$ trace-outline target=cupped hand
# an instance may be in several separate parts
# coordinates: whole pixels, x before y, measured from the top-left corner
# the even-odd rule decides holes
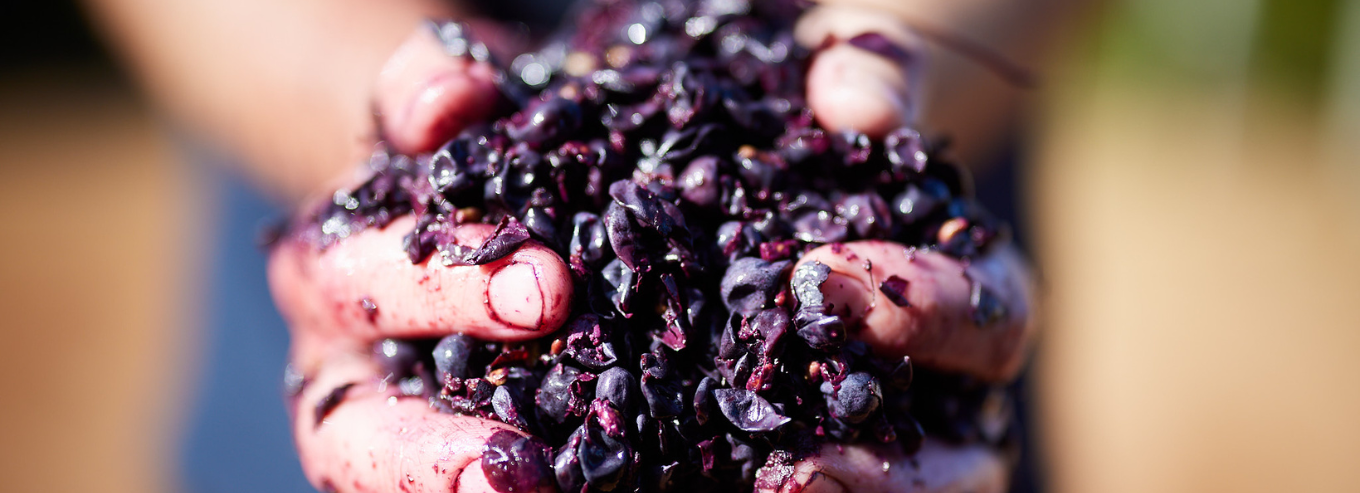
[[[401,236],[414,225],[409,216],[380,229],[364,230],[325,250],[303,240],[287,240],[275,248],[270,267],[271,287],[293,333],[293,367],[307,382],[293,398],[295,438],[307,477],[327,491],[493,491],[477,462],[490,435],[514,427],[476,418],[438,413],[423,399],[401,397],[372,360],[371,344],[385,338],[433,338],[459,332],[491,340],[521,340],[544,336],[561,325],[569,314],[572,283],[567,266],[549,249],[532,241],[508,257],[488,265],[447,267],[435,261],[412,265],[401,247]],[[801,262],[820,261],[832,267],[833,276],[823,287],[829,301],[842,309],[858,336],[886,355],[910,354],[915,363],[1001,382],[1015,376],[1030,336],[1028,272],[1015,252],[1002,248],[967,265],[937,253],[913,251],[887,242],[859,242],[811,251]],[[797,31],[800,42],[821,47],[808,75],[808,102],[823,126],[880,136],[912,120],[913,62],[909,55],[915,42],[908,29],[887,17],[860,10],[824,7],[809,12]],[[467,124],[487,118],[496,95],[491,66],[447,54],[434,33],[424,26],[413,33],[385,66],[376,83],[375,104],[384,138],[398,151],[410,153],[431,151]],[[786,482],[762,485],[762,490],[889,491],[911,483],[921,491],[1003,491],[1007,470],[1000,455],[982,446],[957,447],[929,440],[913,458],[902,457],[894,448],[864,445],[832,447],[799,463]],[[975,282],[986,286],[1001,299],[1006,317],[996,326],[974,327],[969,300]],[[877,285],[892,274],[908,281],[909,308],[885,302]],[[492,232],[488,225],[463,225],[456,233],[460,244],[477,245]],[[878,33],[894,45],[882,50],[866,50],[845,41],[867,32]]]
[[[373,360],[372,344],[386,338],[436,338],[458,332],[490,340],[520,340],[544,336],[562,325],[570,310],[571,284],[569,270],[555,252],[533,241],[510,255],[486,265],[445,267],[437,260],[413,264],[402,250],[402,235],[414,227],[414,218],[404,217],[383,229],[367,229],[323,250],[304,238],[289,238],[274,247],[269,274],[271,289],[293,335],[292,368],[306,382],[292,398],[295,439],[307,478],[320,489],[336,491],[490,491],[477,461],[487,438],[495,431],[515,428],[477,418],[444,414],[430,408],[425,397],[404,397]],[[463,225],[455,232],[458,244],[477,246],[492,233],[492,225]]]

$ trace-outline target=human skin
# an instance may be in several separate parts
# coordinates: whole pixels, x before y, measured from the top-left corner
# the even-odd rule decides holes
[[[245,157],[253,176],[286,200],[298,200],[363,159],[379,136],[402,152],[426,152],[489,111],[490,69],[467,60],[447,57],[420,21],[459,14],[444,3],[432,1],[363,2],[355,0],[239,1],[94,0],[93,7],[157,101],[172,114]],[[505,425],[473,418],[441,414],[414,400],[392,399],[367,354],[372,342],[386,337],[434,337],[458,331],[486,338],[513,340],[540,336],[560,326],[568,314],[571,286],[565,265],[547,249],[531,242],[500,265],[452,267],[402,264],[399,244],[404,218],[383,229],[366,230],[325,251],[303,242],[285,241],[272,252],[270,284],[293,335],[292,359],[309,383],[293,401],[294,409],[309,410],[339,385],[355,383],[321,424],[308,412],[294,412],[295,436],[306,474],[315,485],[337,491],[491,491],[475,462],[485,438]],[[915,361],[1002,382],[1015,376],[1031,334],[1029,273],[1011,250],[1001,250],[966,266],[945,257],[906,260],[901,245],[858,241],[845,248],[875,265],[876,273],[835,262],[825,250],[814,251],[802,261],[827,260],[839,282],[826,284],[827,295],[863,313],[859,335],[881,352],[911,355]],[[914,461],[853,445],[800,462],[794,480],[777,489],[803,487],[810,491],[884,491],[900,480],[922,485],[922,491],[1002,491],[1007,483],[1001,455],[981,447],[954,448],[929,441]],[[875,137],[912,120],[918,102],[921,65],[906,66],[841,44],[823,50],[808,71],[808,102],[822,125],[831,129],[857,129]],[[795,33],[809,47],[873,30],[911,49],[920,43],[903,24],[852,1],[837,1],[809,12]],[[1001,331],[979,331],[966,325],[967,297],[960,294],[963,271],[989,265],[983,280],[1000,291],[1012,317]],[[912,311],[876,304],[871,274],[903,276],[912,286],[907,297],[926,310]],[[357,306],[364,296],[379,303],[378,315],[371,324]],[[457,234],[473,245],[489,231],[470,226]],[[528,292],[496,286],[534,286]],[[891,474],[881,472],[886,457]]]

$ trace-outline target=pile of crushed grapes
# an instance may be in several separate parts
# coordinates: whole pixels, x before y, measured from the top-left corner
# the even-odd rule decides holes
[[[371,179],[342,191],[298,228],[324,248],[366,228],[381,228],[407,213],[419,219],[402,244],[411,262],[478,266],[501,259],[529,240],[556,250],[571,269],[575,294],[568,323],[546,338],[509,344],[458,335],[429,340],[381,340],[373,356],[404,395],[427,399],[434,409],[504,422],[533,437],[502,431],[489,440],[482,466],[495,487],[504,491],[717,491],[750,490],[762,469],[785,467],[827,443],[885,443],[914,454],[926,436],[949,442],[1013,446],[1015,428],[986,414],[1008,390],[960,375],[915,369],[909,360],[877,357],[824,302],[819,287],[830,271],[821,263],[795,264],[803,253],[821,245],[881,238],[967,260],[1007,241],[1006,228],[973,201],[969,177],[916,129],[903,126],[879,141],[855,132],[832,132],[819,127],[804,101],[804,76],[815,52],[794,43],[791,27],[799,8],[786,3],[739,0],[601,1],[582,11],[574,25],[588,28],[563,32],[505,64],[456,23],[431,24],[448,52],[496,66],[500,113],[488,123],[472,126],[431,154],[408,156],[380,150],[370,159]],[[1006,316],[994,295],[979,286],[971,299],[974,324],[984,328]],[[840,41],[884,56],[912,56],[881,35],[871,33]],[[495,224],[495,232],[480,246],[457,245],[452,230],[465,223]],[[906,281],[893,276],[876,286],[888,301],[907,307]]]

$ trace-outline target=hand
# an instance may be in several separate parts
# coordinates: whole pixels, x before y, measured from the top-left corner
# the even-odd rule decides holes
[[[401,247],[402,235],[414,227],[414,218],[404,216],[386,228],[364,230],[323,251],[305,240],[287,240],[276,246],[271,259],[269,283],[293,335],[292,368],[306,379],[301,391],[293,397],[295,438],[306,475],[313,484],[325,491],[437,491],[490,492],[480,468],[474,464],[487,437],[498,430],[514,428],[495,422],[440,413],[430,408],[424,398],[396,398],[395,386],[383,391],[382,373],[373,361],[371,344],[384,338],[433,338],[451,334],[454,328],[481,339],[520,340],[545,336],[563,324],[570,309],[571,285],[567,267],[556,253],[532,241],[511,255],[487,265],[446,267],[437,261],[413,265]],[[490,225],[465,225],[456,232],[459,244],[478,245],[494,230]],[[377,308],[365,311],[364,301]]]
[[[388,337],[438,337],[459,330],[484,339],[515,340],[539,337],[559,327],[568,315],[571,285],[565,264],[549,250],[532,242],[505,259],[487,266],[446,268],[438,263],[411,265],[400,249],[401,235],[413,226],[408,216],[381,230],[365,230],[324,251],[302,242],[283,243],[273,254],[270,283],[294,334],[294,366],[308,381],[296,398],[295,435],[306,474],[317,487],[339,491],[491,491],[476,461],[487,436],[507,426],[474,418],[436,413],[421,400],[394,398],[393,392],[379,390],[380,373],[368,355],[373,341]],[[840,261],[824,247],[808,255],[832,266],[842,277],[825,285],[830,298],[860,314],[861,336],[887,353],[910,353],[920,363],[1002,379],[1014,376],[1027,335],[1025,275],[1012,252],[975,262],[976,277],[1000,293],[1014,319],[1001,330],[966,332],[967,290],[959,263],[930,253],[905,264],[901,246],[866,241],[846,247],[875,263],[872,272]],[[387,140],[404,153],[432,150],[465,124],[483,118],[494,90],[489,67],[445,56],[437,40],[425,29],[412,34],[386,65],[379,78],[375,99]],[[1005,468],[998,455],[980,447],[960,449],[928,441],[911,467],[906,459],[860,445],[801,462],[786,488],[800,483],[815,489],[869,491],[918,479],[936,492],[965,485],[992,492],[1004,488]],[[820,53],[809,74],[809,101],[825,127],[859,129],[878,136],[910,120],[909,79],[900,59],[886,58],[838,43]],[[862,13],[812,13],[798,37],[818,44],[830,33],[843,40],[871,29],[907,47],[912,40],[902,27]],[[907,295],[919,308],[911,311],[874,303],[875,282],[891,272],[911,281]],[[475,245],[490,233],[487,226],[465,226],[458,231],[460,243]],[[361,307],[364,299],[378,307],[371,315]],[[881,472],[884,459],[891,463],[889,475]],[[848,76],[846,70],[863,70],[866,75]]]
[[[870,344],[879,355],[899,357],[909,353],[914,364],[929,368],[965,373],[992,383],[1013,380],[1022,365],[1032,333],[1033,292],[1027,267],[1016,251],[1006,245],[966,264],[938,252],[921,252],[887,241],[860,241],[838,246],[825,245],[806,254],[798,263],[821,262],[833,270],[821,288],[828,304],[843,315],[854,336]],[[795,473],[785,481],[759,491],[799,491],[837,493],[868,493],[901,491],[904,485],[916,485],[919,491],[942,492],[1004,492],[1009,486],[1008,468],[1001,454],[982,445],[959,447],[928,439],[915,457],[904,456],[896,445],[824,445],[820,454],[795,465]],[[995,295],[1005,315],[985,327],[978,327],[972,318],[970,296],[975,282]],[[892,275],[908,281],[904,296],[910,304],[902,307],[887,299],[878,286]]]

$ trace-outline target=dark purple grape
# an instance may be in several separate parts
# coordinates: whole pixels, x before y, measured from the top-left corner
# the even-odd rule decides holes
[[[901,360],[888,371],[882,382],[885,388],[900,391],[907,390],[911,385],[913,377],[913,367],[909,356],[904,356]]]
[[[730,452],[728,457],[731,463],[737,466],[739,476],[744,482],[749,482],[755,479],[756,472],[760,467],[765,458],[758,453],[756,447],[749,442],[744,441],[729,433],[725,435],[726,440],[729,445]]]
[[[579,452],[584,436],[584,428],[578,427],[560,448],[553,462],[553,466],[558,486],[563,493],[581,492],[585,488],[586,480],[582,468]]]
[[[603,220],[611,246],[618,260],[622,262],[631,271],[636,271],[645,263],[646,255],[638,256],[637,251],[641,233],[634,224],[627,211],[623,206],[616,202],[611,202],[604,215]]]
[[[714,395],[723,414],[734,425],[741,430],[749,432],[767,432],[772,431],[789,422],[791,418],[780,415],[770,403],[752,391],[741,389],[715,389]]]
[[[696,388],[694,396],[693,405],[697,422],[702,425],[707,423],[711,415],[718,411],[716,398],[713,394],[713,390],[717,387],[718,382],[710,377],[704,377],[699,383]]]
[[[601,401],[591,406],[591,415],[582,426],[584,431],[578,451],[578,455],[586,481],[591,487],[604,491],[611,491],[628,474],[632,460],[632,450],[627,441],[621,424],[622,418],[617,411],[607,404],[600,405]]]
[[[430,174],[428,180],[432,187],[447,199],[454,200],[461,193],[472,188],[476,185],[476,179],[468,165],[472,158],[473,148],[477,144],[467,139],[458,138],[450,141],[432,156],[430,163]]]
[[[752,337],[761,342],[760,348],[764,357],[772,358],[781,352],[783,337],[787,333],[791,320],[787,310],[780,308],[775,308],[761,311],[751,318],[747,326]]]
[[[920,174],[924,172],[928,158],[924,149],[924,143],[920,133],[910,127],[902,127],[890,133],[884,140],[885,153],[895,169],[902,173]]]
[[[523,216],[521,223],[534,239],[536,239],[555,249],[559,247],[556,225],[557,220],[552,215],[550,209],[541,207],[530,207]]]
[[[819,314],[809,314],[799,313],[797,319],[798,325],[797,334],[811,348],[826,351],[831,351],[840,347],[846,340],[847,336],[843,321],[839,317]]]
[[[521,405],[523,397],[518,394],[518,390],[508,385],[497,387],[491,400],[494,412],[501,421],[515,426],[528,431],[531,426],[523,412]]]
[[[609,402],[617,409],[624,411],[632,409],[638,394],[637,379],[625,369],[620,367],[614,367],[601,373],[597,380],[595,397]]]
[[[472,378],[465,382],[466,397],[474,408],[489,408],[497,386],[493,384],[484,378]]]
[[[691,161],[681,174],[675,178],[682,191],[681,196],[686,200],[699,207],[706,208],[716,207],[720,203],[718,173],[719,158],[715,156],[702,156]]]
[[[507,135],[512,139],[538,146],[553,145],[572,133],[582,124],[582,109],[578,103],[561,97],[553,97],[536,105],[519,119],[511,123],[507,130]]]
[[[752,315],[774,301],[774,297],[781,287],[786,272],[792,265],[791,261],[768,262],[752,256],[735,260],[723,276],[720,286],[724,302],[731,311],[745,315]]]
[[[654,230],[663,237],[672,237],[687,238],[688,233],[683,219],[683,215],[675,205],[662,199],[652,192],[630,181],[622,180],[610,185],[610,194],[616,202],[624,207],[631,218],[640,226]]]
[[[841,132],[838,136],[839,138],[832,140],[832,145],[844,155],[843,163],[848,166],[855,166],[869,161],[873,148],[873,142],[864,134],[851,130]]]
[[[793,129],[781,136],[775,146],[788,162],[792,164],[799,164],[826,153],[831,147],[831,142],[824,131],[818,128],[800,127]]]
[[[399,379],[413,375],[417,363],[421,358],[421,349],[411,341],[401,340],[388,338],[374,343],[372,350],[374,358],[378,365],[381,372],[388,377]]]
[[[547,372],[536,395],[536,404],[543,414],[558,423],[564,422],[569,415],[581,416],[586,413],[585,405],[588,401],[583,402],[582,396],[574,395],[578,391],[572,387],[581,387],[576,384],[582,372],[575,368],[558,364]]]
[[[862,238],[885,237],[892,229],[892,217],[883,199],[878,194],[855,194],[843,198],[836,206],[837,215],[853,227],[857,235]]]
[[[501,430],[490,435],[482,449],[481,464],[483,472],[492,488],[502,493],[543,492],[555,490],[556,484],[551,459],[551,448],[536,438],[523,436],[507,430]]]
[[[857,424],[862,422],[878,409],[882,401],[882,391],[878,379],[864,372],[856,372],[848,375],[838,385],[828,381],[821,384],[821,391],[826,397],[828,407],[833,417],[851,424]]]
[[[563,355],[593,370],[601,370],[616,363],[618,360],[612,340],[612,332],[601,321],[599,317],[593,314],[583,314],[570,323],[566,337],[566,343]]]
[[[631,300],[636,292],[637,274],[626,265],[620,259],[616,258],[604,267],[602,271],[602,278],[609,286],[608,296],[620,314],[628,317],[631,313]]]
[[[663,80],[658,93],[664,98],[667,117],[675,128],[683,128],[693,120],[700,119],[718,107],[719,103],[716,82],[711,74],[694,71],[686,64],[677,61]]]
[[[764,241],[763,236],[750,224],[740,221],[729,221],[722,224],[717,231],[717,247],[726,258],[733,259],[750,255],[753,250]]]
[[[950,193],[947,186],[942,182],[933,178],[927,178],[918,183],[908,184],[906,190],[893,199],[893,211],[904,224],[913,224],[920,221],[949,201]]]
[[[642,394],[648,406],[649,414],[654,418],[667,418],[677,416],[683,411],[683,390],[680,384],[674,380],[654,377],[644,373],[641,380],[641,386]]]
[[[573,217],[573,231],[568,250],[571,258],[578,259],[586,265],[596,267],[603,260],[612,253],[608,246],[608,237],[603,223],[599,221],[599,216],[586,212],[580,212]]]
[[[473,376],[472,360],[476,359],[477,349],[476,341],[472,337],[461,334],[454,334],[445,337],[438,342],[433,351],[433,355],[438,378],[442,382],[448,382],[450,378],[465,379]]]
[[[793,226],[796,232],[795,237],[805,242],[814,243],[835,243],[845,241],[848,236],[848,229],[843,219],[837,218],[832,211],[823,210],[814,212],[809,212],[802,215],[794,222]]]

